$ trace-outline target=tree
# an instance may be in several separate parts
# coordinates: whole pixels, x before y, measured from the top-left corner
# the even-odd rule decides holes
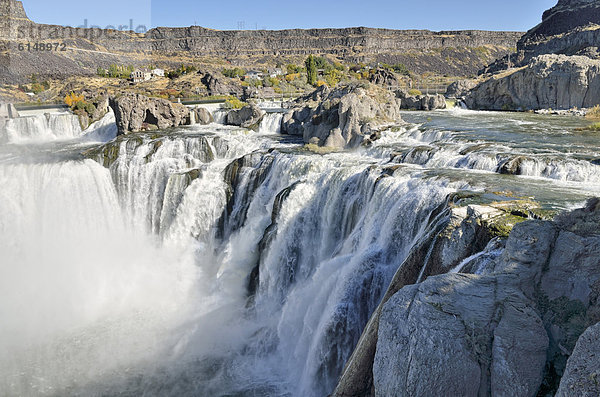
[[[311,54],[307,59],[306,62],[306,66],[307,80],[308,84],[313,85],[315,85],[317,80],[317,70],[316,63],[314,58]]]

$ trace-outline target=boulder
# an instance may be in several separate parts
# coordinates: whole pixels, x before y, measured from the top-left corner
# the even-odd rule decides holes
[[[556,109],[585,108],[600,104],[600,61],[594,60],[582,56],[542,55],[533,59],[526,67],[518,69],[496,76],[480,84],[471,91],[465,99],[467,106],[472,109],[503,110],[532,110],[548,108]]]
[[[206,108],[202,107],[197,107],[193,110],[195,113],[195,117],[196,123],[204,125],[210,124],[210,123],[214,122],[214,119],[211,113]]]
[[[284,117],[282,123],[282,133],[293,135],[303,136],[304,142],[332,148],[353,148],[358,146],[369,137],[379,128],[401,121],[400,112],[400,103],[394,96],[386,90],[375,86],[363,86],[354,85],[332,89],[321,87],[305,97],[298,100],[295,108],[289,111]]]
[[[410,95],[407,91],[403,90],[397,90],[396,95],[401,101],[401,108],[409,110],[422,110],[427,111],[446,108],[446,101],[444,96],[440,94],[432,95]]]
[[[236,126],[257,130],[259,126],[261,121],[265,114],[265,112],[255,105],[248,105],[240,109],[236,109],[229,111],[226,117],[226,124]]]
[[[558,389],[562,376],[559,395],[598,395],[594,372],[600,366],[592,361],[597,357],[584,353],[597,348],[587,343],[598,338],[581,337],[584,331],[600,321],[600,199],[590,199],[584,208],[559,215],[552,221],[525,221],[515,225],[502,249],[498,239],[492,240],[486,249],[451,271],[474,272],[478,275],[431,275],[449,270],[435,266],[420,271],[423,258],[435,257],[432,262],[444,262],[443,250],[430,249],[431,243],[444,235],[434,230],[435,239],[426,231],[424,243],[418,242],[396,274],[385,296],[366,327],[333,395],[339,396],[390,395],[482,395],[520,396],[553,395]],[[469,233],[456,233],[457,237],[468,239]],[[474,266],[468,262],[478,262],[487,255],[485,261]],[[419,284],[415,274],[422,278],[429,277]],[[439,215],[430,222],[439,223]]]
[[[109,104],[114,111],[119,135],[151,129],[162,129],[190,124],[190,114],[188,108],[181,104],[173,103],[165,99],[151,98],[138,94],[130,93],[117,97],[110,97]]]
[[[574,350],[568,361],[565,373],[562,378],[560,384],[556,397],[569,397],[573,396],[588,397],[595,397],[600,395],[600,323],[599,323],[587,329],[584,333],[578,340]]]

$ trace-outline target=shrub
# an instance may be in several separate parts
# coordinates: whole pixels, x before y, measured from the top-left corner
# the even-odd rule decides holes
[[[600,105],[597,105],[592,108],[588,110],[588,111],[586,114],[586,118],[594,120],[600,120]]]
[[[223,69],[222,73],[223,73],[224,76],[231,78],[237,78],[245,76],[246,72],[244,69],[235,67],[237,68],[227,69]]]
[[[600,122],[598,122],[591,124],[588,128],[588,130],[598,132],[600,132]]]
[[[232,98],[228,98],[225,102],[224,107],[228,109],[240,109],[246,106],[248,104],[246,103],[241,101],[237,98],[233,97]]]
[[[322,80],[318,80],[316,83],[316,86],[319,87],[324,86],[322,85],[327,85],[327,83],[326,82]]]
[[[289,74],[285,76],[285,78],[287,82],[291,82],[295,80],[300,78],[300,73],[292,73],[294,74]]]
[[[422,92],[420,90],[416,89],[410,89],[408,92],[409,95],[412,96],[418,96],[422,95]]]

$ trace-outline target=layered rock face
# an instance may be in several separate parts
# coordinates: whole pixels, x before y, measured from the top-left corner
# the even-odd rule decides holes
[[[597,395],[598,387],[598,326],[588,329],[600,321],[600,199],[591,199],[585,208],[560,215],[553,221],[528,221],[516,224],[502,249],[492,243],[484,252],[460,264],[461,272],[471,274],[445,274],[432,277],[413,285],[407,268],[412,266],[412,253],[398,271],[382,303],[369,322],[335,392],[335,396],[382,396],[445,395],[478,396],[486,395],[529,396],[554,394],[558,389],[558,395]],[[488,256],[485,262],[480,262],[481,256]],[[470,265],[473,260],[480,263]]]
[[[518,43],[518,61],[524,63],[538,55],[548,53],[556,53],[568,55],[576,55],[588,47],[600,47],[600,38],[598,31],[600,20],[600,4],[593,0],[560,0],[556,6],[544,12],[542,22],[524,35]]]
[[[432,71],[451,75],[463,73],[473,74],[491,60],[511,52],[521,34],[514,32],[458,31],[433,32],[422,30],[396,30],[361,28],[264,31],[220,31],[196,26],[185,28],[156,28],[146,32],[72,28],[52,25],[37,24],[27,19],[22,3],[14,0],[0,0],[0,49],[9,50],[8,55],[0,59],[0,80],[7,82],[35,73],[41,76],[60,77],[71,75],[95,74],[97,67],[107,67],[112,63],[142,65],[159,62],[167,66],[178,66],[181,62],[176,56],[188,57],[193,56],[223,58],[245,64],[285,58],[297,63],[297,58],[312,54],[332,55],[351,62],[368,62],[403,63],[416,72]],[[44,40],[65,42],[70,50],[40,54],[34,52],[18,51],[18,40],[36,42]],[[75,51],[70,48],[97,51],[93,52]]]
[[[516,54],[500,59],[482,71],[488,73],[503,72],[474,88],[466,101],[468,106],[475,109],[511,110],[516,109],[569,109],[575,107],[589,107],[600,104],[597,79],[600,56],[600,2],[590,0],[560,0],[557,5],[544,13],[542,23],[527,32],[519,41]],[[524,68],[517,71],[513,68]]]
[[[503,110],[521,110],[550,108],[554,109],[587,108],[600,103],[600,61],[581,56],[543,55],[535,58],[524,68],[516,70],[511,73],[492,78],[479,85],[467,95],[465,100],[468,107],[474,109]]]
[[[170,102],[164,99],[150,98],[137,94],[130,93],[119,97],[114,98],[110,98],[109,103],[114,112],[119,135],[146,130],[161,129],[190,124],[190,110],[183,105]]]
[[[282,132],[291,135],[303,136],[304,142],[321,146],[335,148],[353,148],[359,146],[364,140],[383,126],[401,121],[400,112],[401,103],[394,94],[384,89],[373,87],[350,86],[332,90],[323,85],[309,96],[299,99],[296,104],[297,106],[285,115],[282,122]]]

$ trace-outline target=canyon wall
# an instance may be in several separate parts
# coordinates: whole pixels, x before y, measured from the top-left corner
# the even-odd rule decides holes
[[[490,62],[513,51],[522,32],[460,31],[395,30],[364,28],[292,30],[269,31],[265,30],[221,31],[196,26],[184,28],[157,28],[144,32],[77,28],[38,24],[28,19],[21,2],[13,0],[0,0],[0,49],[4,59],[0,61],[0,78],[6,82],[13,81],[32,73],[57,77],[73,74],[94,74],[98,67],[105,67],[111,63],[145,64],[154,63],[168,67],[169,63],[180,64],[199,57],[220,59],[243,65],[273,64],[278,60],[299,61],[309,54],[329,55],[350,62],[370,62],[403,63],[412,70],[419,73],[428,71],[451,75],[471,75]],[[19,50],[19,43],[56,42],[65,43],[67,51],[51,51],[40,54]]]

